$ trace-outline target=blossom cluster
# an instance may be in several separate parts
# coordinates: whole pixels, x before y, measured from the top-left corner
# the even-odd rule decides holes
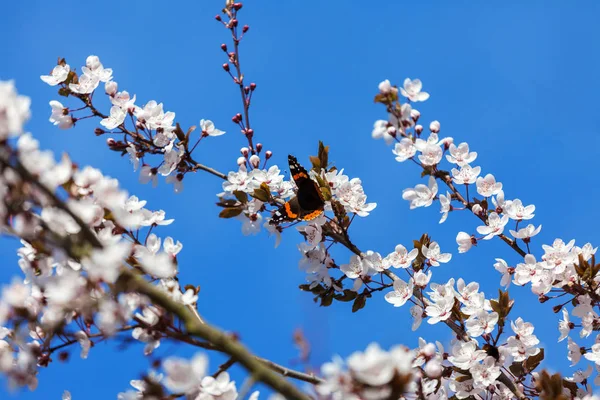
[[[239,170],[228,172],[227,179],[222,184],[223,192],[219,196],[234,195],[239,191],[253,198],[234,205],[237,209],[236,217],[242,221],[242,231],[244,235],[253,235],[259,233],[262,225],[271,233],[277,235],[277,244],[279,243],[281,229],[270,224],[271,216],[264,218],[262,213],[269,204],[279,207],[281,202],[295,195],[296,187],[293,179],[286,180],[277,165],[272,165],[268,169],[264,167],[271,156],[266,152],[262,169],[260,156],[256,154],[249,156],[248,148],[241,148],[242,156],[238,159]],[[350,178],[340,170],[332,169],[328,171],[321,169],[320,174],[311,169],[310,174],[311,179],[320,179],[331,194],[331,200],[339,202],[343,207],[346,213],[365,217],[376,207],[376,203],[368,203],[360,178]],[[316,219],[308,225],[320,231],[325,219]],[[329,200],[325,210],[331,209]],[[256,194],[264,188],[262,196]],[[312,248],[319,242],[313,240]]]
[[[372,133],[373,139],[383,138],[388,145],[396,142],[392,151],[399,163],[410,160],[421,167],[424,175],[429,175],[428,183],[403,190],[403,199],[410,201],[410,208],[428,207],[439,199],[442,216],[439,223],[444,223],[451,211],[468,210],[485,224],[476,228],[478,235],[460,232],[456,236],[459,254],[468,251],[480,241],[499,237],[515,250],[523,260],[512,267],[502,258],[496,258],[495,269],[502,274],[501,285],[507,287],[513,282],[518,286],[531,285],[532,291],[542,303],[554,297],[552,292],[570,296],[575,307],[569,312],[566,303],[555,307],[555,312],[562,310],[563,318],[559,323],[560,341],[568,338],[568,357],[574,366],[582,356],[595,363],[600,373],[600,335],[596,335],[592,347],[580,346],[568,335],[578,326],[580,338],[588,338],[596,328],[600,320],[598,306],[600,274],[595,262],[596,247],[588,243],[581,247],[575,246],[574,240],[567,243],[557,238],[552,245],[542,245],[544,253],[539,260],[530,252],[531,239],[540,232],[541,227],[530,223],[525,226],[519,224],[534,218],[535,205],[524,205],[520,199],[505,199],[503,185],[491,174],[481,175],[481,167],[471,165],[477,160],[477,152],[471,151],[467,142],[456,145],[451,137],[439,138],[441,124],[437,121],[430,122],[428,138],[423,138],[424,128],[418,123],[422,113],[412,107],[415,102],[427,100],[430,94],[422,91],[422,83],[418,80],[405,79],[403,88],[399,90],[388,81],[381,82],[376,101],[386,105],[390,119],[376,121]],[[430,304],[415,304],[410,313],[418,319],[427,314],[430,324],[453,316],[456,300],[461,304],[461,313],[466,316],[465,331],[471,338],[489,335],[498,321],[498,313],[491,311],[489,301],[478,295],[476,282],[466,285],[460,280],[456,283],[464,288],[455,291],[451,282],[443,286],[431,283]],[[514,361],[522,361],[539,355],[538,340],[533,333],[533,326],[520,320],[511,323],[515,336],[509,337],[500,350]],[[396,306],[401,306],[412,299],[414,291],[424,289],[416,282],[423,271],[414,271],[408,283],[398,279],[393,282],[394,291],[386,294],[386,300]],[[585,384],[585,380],[591,373],[591,366],[586,373],[576,372],[571,381]],[[444,157],[452,167],[450,172],[443,171],[440,167]],[[515,222],[515,229],[508,229],[511,239],[504,231],[509,221]],[[445,193],[440,193],[438,180],[447,186]],[[470,197],[468,188],[474,185],[477,196]],[[571,323],[571,316],[578,318],[581,322]],[[408,100],[401,105],[399,94]],[[587,391],[577,394],[585,397]],[[419,307],[424,307],[424,315]]]
[[[101,117],[100,125],[104,128],[96,128],[95,135],[102,135],[106,133],[123,133],[125,137],[123,141],[117,141],[112,138],[107,139],[108,148],[128,155],[135,171],[140,169],[140,182],[145,183],[151,182],[155,187],[158,183],[158,175],[164,176],[167,183],[173,184],[176,194],[183,190],[183,179],[185,174],[193,170],[194,165],[188,145],[189,137],[183,137],[175,122],[175,112],[165,111],[163,104],[152,100],[141,106],[136,105],[136,95],[132,95],[126,90],[119,91],[118,84],[113,78],[113,69],[103,67],[98,56],[91,55],[86,58],[86,65],[81,68],[82,74],[78,76],[63,58],[53,69],[50,74],[41,76],[42,81],[52,86],[60,85],[59,95],[67,96],[71,95],[80,99],[86,104],[82,109],[72,110],[56,100],[50,101],[51,111],[50,122],[62,129],[70,129],[79,120],[92,116]],[[92,103],[93,96],[100,84],[104,82],[104,91],[111,105],[109,115],[102,114]],[[217,129],[212,121],[201,119],[199,125],[202,132],[195,146],[205,137],[224,135],[224,131]],[[145,155],[162,154],[162,160],[157,168],[144,163]],[[81,117],[75,117],[74,112],[88,109],[92,115]],[[125,122],[129,115],[134,128],[128,129]],[[192,127],[188,133],[192,132],[196,127]]]
[[[157,281],[157,286],[172,299],[187,306],[195,304],[197,297],[194,289],[181,290],[175,277],[178,270],[176,257],[183,245],[167,236],[163,241],[149,230],[154,227],[172,223],[173,219],[166,219],[164,210],[152,211],[144,207],[147,203],[121,189],[116,180],[91,167],[78,168],[66,155],[57,163],[51,151],[39,149],[39,143],[28,133],[23,133],[22,126],[29,116],[28,99],[18,95],[11,82],[0,82],[2,107],[11,112],[0,112],[0,126],[5,128],[6,137],[19,137],[15,140],[3,141],[0,162],[0,188],[3,200],[0,209],[0,219],[3,223],[2,231],[20,238],[22,246],[17,252],[24,278],[16,278],[0,290],[0,371],[8,377],[11,385],[36,387],[38,368],[46,366],[52,361],[51,355],[66,345],[78,343],[81,347],[81,357],[86,358],[94,342],[122,331],[130,332],[133,338],[146,344],[145,352],[149,354],[166,334],[158,333],[153,327],[164,317],[164,310],[151,305],[146,297],[135,293],[114,293],[113,288],[124,269],[134,268]],[[140,239],[145,229],[147,238]],[[68,354],[61,353],[60,360]]]

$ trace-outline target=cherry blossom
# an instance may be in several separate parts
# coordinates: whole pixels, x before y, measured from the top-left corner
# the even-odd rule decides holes
[[[500,285],[506,288],[510,285],[513,272],[514,274],[514,269],[508,266],[508,264],[502,259],[496,257],[496,262],[494,265],[495,269],[502,274]]]
[[[59,64],[54,67],[50,75],[44,75],[40,76],[41,80],[51,86],[55,86],[65,81],[67,78],[70,71],[70,66],[67,64]]]
[[[392,267],[397,268],[408,268],[411,264],[413,260],[417,257],[418,253],[418,249],[412,249],[409,253],[403,245],[399,244],[395,248],[394,252],[388,254],[384,260],[383,259],[383,264],[386,265],[386,268]]]
[[[395,307],[399,307],[405,304],[412,296],[414,287],[411,279],[408,284],[400,279],[394,280],[393,288],[395,289],[385,295],[385,300],[390,303]]]
[[[0,139],[3,140],[7,138],[20,135],[23,131],[23,126],[30,116],[30,98],[17,93],[13,81],[0,81]]]
[[[395,159],[399,162],[403,162],[415,156],[417,150],[414,145],[413,141],[407,138],[403,138],[399,143],[396,143],[394,148],[392,151],[393,154],[396,155]]]
[[[450,154],[446,155],[446,159],[451,163],[462,167],[463,166],[472,163],[477,157],[477,152],[469,152],[469,147],[467,143],[460,143],[458,147],[453,143],[449,145],[449,150]]]
[[[402,199],[410,201],[410,210],[419,207],[427,207],[431,205],[438,191],[438,186],[436,181],[434,177],[430,176],[428,183],[428,186],[422,184],[418,184],[415,188],[404,189],[402,193]]]
[[[422,87],[422,82],[418,79],[411,80],[410,78],[406,78],[403,84],[403,88],[400,88],[400,91],[403,96],[414,102],[423,101],[427,100],[429,97],[429,93],[421,91]]]
[[[505,225],[508,223],[509,218],[506,214],[501,217],[495,212],[493,212],[488,216],[487,225],[477,227],[477,231],[479,234],[486,235],[482,238],[485,240],[488,240],[503,233]]]
[[[462,184],[466,185],[475,183],[477,178],[481,171],[481,167],[478,166],[474,168],[468,165],[463,165],[459,171],[455,167],[451,170],[453,178],[451,179],[457,184]]]
[[[122,107],[116,106],[112,106],[110,110],[110,115],[106,118],[101,120],[99,123],[107,129],[111,130],[116,128],[124,122],[126,115],[126,111],[121,108]]]
[[[438,243],[434,241],[429,244],[429,246],[423,245],[421,251],[423,255],[428,259],[430,264],[434,266],[438,266],[442,263],[448,263],[453,256],[449,253],[441,253],[440,247]]]
[[[203,135],[211,136],[216,137],[216,136],[220,136],[226,133],[227,132],[216,129],[214,124],[212,121],[208,120],[201,119],[200,124],[200,125]]]
[[[488,174],[484,177],[479,176],[476,180],[476,186],[478,194],[485,197],[490,197],[498,194],[501,190],[503,185],[499,182],[496,182],[495,178],[492,174]]]
[[[509,231],[513,237],[518,239],[527,240],[534,236],[536,236],[541,230],[542,226],[540,225],[536,228],[533,224],[529,224],[524,228],[520,229],[517,231],[511,230]]]
[[[533,205],[523,206],[521,200],[517,199],[509,202],[503,207],[504,213],[514,220],[528,220],[534,217],[535,206]]]
[[[89,94],[93,92],[98,86],[100,81],[96,75],[91,75],[85,74],[79,77],[78,83],[69,83],[69,89],[75,93],[82,94]]]
[[[391,144],[395,140],[395,136],[391,135],[388,130],[389,122],[385,120],[379,120],[374,123],[374,126],[372,131],[372,135],[373,139],[378,139],[383,138],[387,145]]]

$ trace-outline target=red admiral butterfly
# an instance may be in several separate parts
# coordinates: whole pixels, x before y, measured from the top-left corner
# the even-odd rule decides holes
[[[270,222],[272,224],[279,224],[286,221],[305,220],[311,220],[321,215],[324,210],[324,201],[322,193],[318,184],[310,178],[305,168],[300,165],[294,156],[288,155],[288,161],[291,175],[295,182],[298,188],[296,196],[292,198],[279,208],[274,214]]]

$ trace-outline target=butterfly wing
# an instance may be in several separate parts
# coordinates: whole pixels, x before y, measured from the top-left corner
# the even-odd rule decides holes
[[[276,225],[280,224],[284,222],[294,221],[300,217],[301,212],[297,196],[292,198],[275,211],[271,220],[270,224]]]
[[[294,221],[299,219],[304,220],[311,220],[322,214],[324,209],[324,202],[322,194],[319,187],[316,182],[311,179],[306,169],[302,167],[294,156],[288,155],[288,161],[292,178],[295,182],[298,189],[297,196],[291,199],[274,212],[271,222],[271,224],[279,224],[283,222]]]
[[[290,169],[290,173],[293,179],[298,187],[299,189],[303,182],[310,181],[309,175],[305,168],[301,165],[299,163],[295,157],[291,155],[288,155],[288,161]]]

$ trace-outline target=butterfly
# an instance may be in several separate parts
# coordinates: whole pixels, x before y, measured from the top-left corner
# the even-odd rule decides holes
[[[291,198],[277,210],[275,212],[270,222],[272,224],[278,224],[288,221],[303,220],[305,221],[315,219],[323,213],[325,204],[322,193],[318,184],[310,178],[305,168],[300,165],[294,156],[288,155],[288,161],[291,175],[298,189],[295,197]]]

